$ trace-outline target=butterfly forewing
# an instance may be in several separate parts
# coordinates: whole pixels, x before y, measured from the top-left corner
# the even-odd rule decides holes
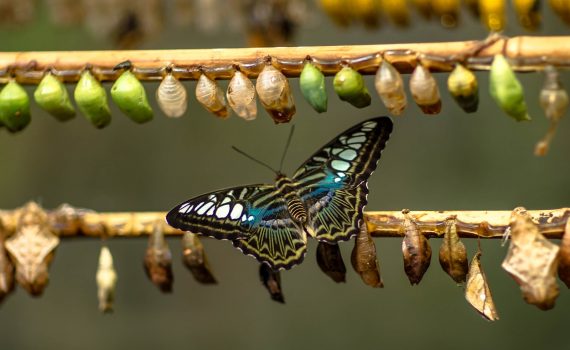
[[[392,122],[387,116],[369,120],[357,125],[341,134],[318,151],[311,157],[298,169],[293,178],[297,183],[300,195],[308,211],[312,228],[317,239],[329,242],[347,240],[358,232],[363,216],[363,210],[367,202],[367,196],[368,192],[367,183],[369,177],[376,168],[378,160],[392,130]]]

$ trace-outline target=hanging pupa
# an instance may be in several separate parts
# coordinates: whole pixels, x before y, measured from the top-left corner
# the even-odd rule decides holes
[[[78,107],[82,114],[97,128],[103,128],[111,123],[111,115],[106,92],[99,81],[93,76],[89,70],[84,70],[74,92],[74,97]]]
[[[386,60],[383,60],[375,76],[375,87],[380,98],[390,113],[397,116],[402,114],[407,105],[407,98],[404,90],[404,86],[402,78],[399,72]]]
[[[320,0],[320,6],[331,19],[338,25],[343,26],[347,26],[350,24],[351,20],[349,2],[346,0]]]
[[[430,19],[432,14],[432,5],[431,7],[432,0],[412,0],[412,2],[417,9],[421,16],[426,19]]]
[[[429,267],[432,253],[431,248],[427,239],[422,233],[418,225],[410,215],[408,211],[404,209],[403,213],[405,218],[402,227],[404,234],[404,238],[402,242],[402,248],[405,272],[409,280],[412,285],[419,284],[425,273]]]
[[[560,243],[560,247],[558,255],[558,273],[559,279],[563,281],[567,288],[570,288],[570,220],[567,219],[564,233],[562,239]]]
[[[75,117],[76,113],[74,108],[69,98],[68,92],[64,84],[52,74],[49,71],[42,79],[34,92],[34,98],[37,104],[45,111],[60,121],[66,121]]]
[[[171,71],[169,69],[156,91],[156,99],[160,108],[167,117],[172,118],[178,118],[185,114],[188,104],[187,92],[183,84],[173,76]]]
[[[429,115],[434,115],[440,113],[442,105],[438,86],[435,79],[428,69],[421,64],[418,64],[412,73],[409,84],[410,84],[410,91],[414,100],[423,113]]]
[[[143,85],[130,70],[126,70],[120,75],[111,88],[111,96],[114,102],[124,114],[128,116],[132,120],[137,123],[145,123],[153,119],[153,112],[151,107],[149,104],[145,90]]]
[[[333,82],[334,89],[340,99],[349,103],[358,108],[363,108],[369,106],[371,103],[371,97],[365,84],[364,77],[351,67],[343,67],[335,76]]]
[[[100,252],[98,264],[98,268],[96,274],[96,280],[98,291],[99,310],[104,313],[113,312],[113,307],[116,285],[118,277],[113,264],[113,258],[109,249],[105,246],[103,246]]]
[[[369,286],[375,288],[383,288],[383,282],[380,273],[379,265],[376,252],[376,248],[373,240],[368,232],[365,223],[361,228],[355,239],[355,244],[351,256],[351,262],[354,269],[360,276],[364,283]]]
[[[531,120],[527,110],[527,106],[525,100],[523,87],[517,78],[506,58],[502,55],[498,54],[494,58],[490,71],[490,94],[502,110],[517,121],[522,121]]]
[[[481,264],[481,252],[479,249],[471,261],[465,289],[465,298],[474,309],[484,318],[489,321],[495,321],[499,319],[497,312],[487,280]]]
[[[464,3],[466,7],[467,7],[469,11],[474,17],[479,18],[480,16],[479,6],[478,1],[480,0],[464,0]]]
[[[290,121],[295,113],[296,109],[293,98],[287,78],[278,70],[269,63],[267,63],[259,75],[256,82],[256,89],[259,99],[263,106],[273,119],[275,124],[286,123]]]
[[[457,26],[459,20],[460,6],[460,0],[433,0],[431,6],[434,14],[440,18],[440,22],[443,27],[448,28],[452,28]]]
[[[488,30],[493,32],[497,32],[503,30],[506,22],[506,0],[479,0],[479,12],[481,20]]]
[[[363,23],[366,28],[371,29],[378,28],[380,25],[381,5],[380,0],[354,0],[349,2],[351,15],[354,19],[359,20]]]
[[[30,102],[29,97],[25,89],[14,80],[10,80],[6,86],[0,91],[0,122],[11,132],[17,132],[22,130],[31,122],[30,107]]]
[[[460,240],[457,231],[456,218],[453,218],[446,220],[446,227],[443,239],[440,247],[439,256],[440,264],[442,268],[456,283],[462,283],[466,282],[466,278],[468,271],[468,263],[465,245]]]
[[[405,27],[409,26],[410,20],[410,14],[408,8],[407,0],[381,0],[382,12],[386,14],[389,19],[397,26],[401,27]]]
[[[551,142],[553,138],[560,120],[566,113],[568,109],[569,101],[568,94],[562,85],[560,81],[558,72],[555,67],[549,65],[544,69],[545,79],[543,87],[540,93],[540,104],[546,116],[550,123],[547,133],[542,140],[538,142],[535,148],[535,155],[539,156],[543,156],[547,154]]]
[[[473,72],[460,64],[457,64],[453,71],[451,73],[447,81],[448,89],[451,95],[460,107],[467,113],[472,113],[477,112],[479,100],[479,91],[477,78]]]
[[[154,224],[153,231],[149,237],[148,244],[144,258],[144,265],[145,271],[150,280],[164,293],[168,293],[172,292],[173,277],[172,266],[172,255],[169,247],[164,237],[162,219]]]
[[[205,252],[202,243],[197,235],[189,232],[185,232],[182,239],[183,259],[184,264],[191,272],[195,280],[203,284],[218,284],[212,272]]]
[[[331,244],[324,242],[319,242],[318,244],[316,253],[317,263],[323,273],[330,277],[333,281],[337,283],[346,282],[346,268],[342,258],[340,248],[338,244]]]
[[[4,298],[14,290],[15,283],[14,282],[14,266],[10,260],[7,252],[4,245],[5,241],[5,236],[6,232],[4,228],[2,223],[0,221],[0,304]]]
[[[314,65],[311,62],[307,61],[304,65],[302,72],[301,71],[299,82],[301,91],[304,97],[314,110],[320,113],[326,112],[327,110],[328,99],[325,86],[325,75]]]
[[[255,92],[255,88],[252,82],[248,79],[246,75],[237,70],[229,83],[226,96],[227,96],[228,103],[232,109],[237,115],[245,120],[250,121],[256,119],[257,113],[257,106]]]
[[[568,24],[570,24],[570,2],[567,0],[549,0],[549,3],[553,11],[554,12],[564,21]]]
[[[526,29],[532,31],[539,29],[542,20],[540,12],[540,5],[541,0],[512,0],[512,3],[518,18],[519,23]]]
[[[229,117],[227,106],[223,91],[214,80],[210,79],[205,74],[201,74],[197,84],[195,93],[198,101],[207,111],[222,119],[225,119]]]
[[[268,264],[260,264],[259,273],[260,279],[263,284],[270,294],[271,299],[277,302],[281,303],[285,303],[283,294],[281,284],[280,272],[273,270]]]

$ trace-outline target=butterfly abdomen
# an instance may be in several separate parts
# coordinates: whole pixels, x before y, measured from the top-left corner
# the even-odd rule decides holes
[[[306,223],[307,219],[307,213],[305,208],[303,204],[299,198],[293,198],[287,202],[287,208],[289,212],[294,220],[300,223]]]
[[[276,182],[276,186],[279,191],[284,198],[287,204],[287,209],[293,219],[297,222],[303,224],[307,222],[308,215],[306,209],[297,192],[297,187],[295,183],[290,179],[282,175],[277,178]]]

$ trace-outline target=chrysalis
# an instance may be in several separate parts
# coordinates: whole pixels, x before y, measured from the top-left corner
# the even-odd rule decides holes
[[[401,115],[407,105],[407,100],[401,75],[390,63],[385,60],[383,60],[375,76],[375,86],[379,96],[390,113],[394,115]]]
[[[538,29],[541,25],[540,2],[542,0],[512,0],[513,6],[517,15],[519,22],[525,29],[533,31]]]
[[[359,0],[355,1],[349,1],[350,5],[350,10],[352,17],[363,22],[365,27],[371,29],[379,27],[380,23],[381,5],[380,0]]]
[[[68,92],[64,84],[52,74],[48,72],[42,79],[40,83],[37,87],[34,93],[34,98],[36,102],[41,108],[60,121],[66,121],[75,117],[76,112],[69,98]]]
[[[479,0],[479,11],[481,20],[486,27],[489,31],[497,32],[503,30],[506,20],[506,0]]]
[[[570,2],[567,0],[549,0],[549,3],[553,11],[564,21],[568,24],[570,24]]]
[[[147,96],[143,85],[130,70],[126,70],[121,75],[114,83],[111,89],[111,97],[120,110],[132,120],[137,123],[144,123],[153,119],[153,112],[151,107],[148,102]]]
[[[310,62],[306,62],[300,76],[299,82],[301,91],[304,97],[314,110],[320,113],[327,112],[327,107],[328,99],[325,87],[325,76],[321,71]]]
[[[542,140],[538,142],[535,148],[535,155],[540,156],[544,156],[548,151],[549,146],[553,138],[559,122],[561,118],[565,115],[568,109],[569,98],[560,81],[558,72],[555,67],[550,65],[545,68],[545,81],[542,89],[540,93],[540,104],[547,118],[551,122],[547,133]]]
[[[423,18],[427,19],[431,18],[432,12],[432,5],[431,7],[432,0],[412,0],[413,3]]]
[[[481,264],[481,251],[479,250],[473,258],[471,262],[467,279],[465,290],[465,296],[470,305],[474,307],[483,317],[489,321],[495,321],[499,319],[497,312],[486,277]]]
[[[557,271],[559,247],[552,243],[543,236],[529,214],[522,208],[518,208],[513,211],[511,218],[511,244],[502,265],[503,269],[520,285],[524,300],[528,303],[534,305],[543,310],[548,310],[554,307],[555,301],[559,294],[559,290],[555,276]]]
[[[48,283],[49,279],[49,274],[48,270],[59,242],[59,238],[50,231],[50,227],[47,215],[43,209],[33,202],[29,202],[20,211],[16,232],[5,241],[5,247],[11,257],[16,269],[16,281],[33,296],[40,296]]]
[[[98,80],[93,76],[89,70],[84,70],[74,92],[74,97],[79,109],[92,124],[97,128],[102,128],[108,125],[111,121],[111,114],[107,98],[107,93]]]
[[[277,302],[281,303],[285,303],[284,296],[282,290],[281,283],[280,272],[272,269],[266,264],[260,264],[259,273],[260,279],[263,284],[270,294],[271,299]]]
[[[409,26],[410,20],[410,16],[407,3],[407,0],[381,0],[382,4],[382,8],[383,12],[387,15],[394,24],[401,27],[405,27]]]
[[[227,91],[227,99],[230,106],[238,116],[248,121],[256,119],[257,113],[257,106],[255,92],[255,88],[252,82],[248,79],[246,75],[239,71],[236,71],[229,83]]]
[[[164,224],[160,221],[155,223],[152,234],[149,237],[148,244],[144,258],[144,264],[145,272],[152,282],[154,284],[164,293],[168,293],[172,292],[173,277],[172,266],[172,255],[164,236],[162,225]]]
[[[439,253],[439,258],[440,264],[445,272],[457,283],[465,283],[468,271],[468,263],[466,249],[464,245],[460,240],[457,232],[456,219],[453,218],[446,221],[446,227]]]
[[[439,90],[437,83],[432,74],[422,64],[418,64],[411,75],[410,82],[410,90],[414,100],[424,114],[432,115],[440,113],[442,104],[441,102]]]
[[[105,246],[103,246],[100,252],[97,272],[96,273],[96,280],[98,288],[98,292],[99,310],[104,313],[113,312],[113,305],[117,280],[117,274],[113,265],[113,259],[109,249]]]
[[[0,91],[0,120],[3,125],[7,127],[10,132],[17,132],[22,130],[31,122],[30,107],[30,101],[25,89],[14,80],[10,80],[6,86]]]
[[[379,265],[376,252],[376,248],[373,240],[367,230],[365,223],[355,238],[355,244],[351,256],[351,262],[354,269],[360,276],[364,283],[374,288],[383,288],[383,282],[380,274]]]
[[[563,281],[568,288],[570,288],[570,220],[567,219],[564,234],[562,239],[560,243],[560,249],[558,255],[559,262],[558,265],[558,274],[559,278]]]
[[[14,267],[12,263],[9,258],[4,245],[5,241],[4,236],[6,232],[5,231],[2,224],[0,222],[0,304],[4,298],[14,290]]]
[[[522,85],[518,80],[509,63],[503,55],[499,54],[494,57],[490,72],[490,93],[501,109],[515,120],[520,121],[530,120],[531,118],[528,113]]]
[[[270,64],[266,64],[262,71],[259,75],[256,82],[256,90],[260,101],[266,110],[271,116],[276,124],[289,122],[292,118],[296,111],[293,98],[287,78],[278,70]]]
[[[188,104],[187,93],[184,85],[169,72],[163,79],[156,92],[156,98],[159,106],[166,116],[172,118],[177,118],[182,116],[186,112]]]
[[[317,258],[317,263],[323,273],[324,273],[337,283],[346,282],[346,268],[341,255],[340,247],[336,244],[331,244],[324,242],[319,242],[317,248],[316,256]]]
[[[440,22],[443,27],[450,28],[457,26],[459,16],[460,4],[460,0],[433,0],[431,5],[434,13],[440,18]]]
[[[364,77],[351,67],[344,67],[335,75],[333,83],[334,89],[340,99],[349,103],[358,108],[363,108],[369,106],[371,103],[371,97],[365,84]]]
[[[203,284],[216,284],[217,282],[210,268],[202,243],[197,235],[189,232],[185,232],[182,240],[183,258],[183,263],[191,272],[195,280]]]
[[[402,247],[404,263],[404,268],[409,280],[412,285],[418,284],[429,267],[430,265],[431,255],[432,251],[428,241],[421,231],[417,224],[407,211],[404,211],[404,222],[402,228],[404,232],[404,238],[402,242]]]
[[[467,7],[469,11],[474,17],[479,18],[480,16],[479,6],[478,1],[480,0],[464,0],[464,3],[466,7]]]
[[[223,91],[214,80],[208,78],[205,74],[201,74],[196,87],[196,97],[198,101],[208,112],[212,113],[221,119],[225,119],[229,117],[228,111]]]
[[[351,20],[349,4],[348,0],[320,0],[320,5],[327,14],[337,25],[344,26],[348,26]]]
[[[477,79],[474,73],[460,64],[458,63],[450,75],[447,82],[449,91],[451,95],[462,109],[467,113],[473,113],[477,111],[479,102],[478,83]]]

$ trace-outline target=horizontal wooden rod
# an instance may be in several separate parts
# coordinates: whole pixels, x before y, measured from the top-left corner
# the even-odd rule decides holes
[[[130,212],[100,213],[83,209],[77,209],[67,205],[52,211],[48,211],[49,225],[53,233],[63,238],[82,237],[110,238],[115,237],[137,237],[149,235],[153,230],[157,222],[163,223],[164,234],[170,236],[180,236],[184,233],[165,224],[165,212]],[[510,218],[512,211],[410,211],[409,215],[416,221],[425,236],[437,238],[443,235],[445,226],[445,220],[452,217],[456,217],[458,234],[462,237],[469,238],[502,238],[510,223]],[[373,237],[402,237],[404,233],[402,227],[404,216],[401,211],[370,211],[365,213],[365,219],[368,230]],[[540,232],[549,238],[557,239],[562,237],[566,222],[570,216],[570,207],[550,210],[532,210],[528,211],[539,228]],[[17,230],[18,221],[26,207],[9,211],[0,211],[0,216],[6,232],[10,234]]]
[[[540,70],[546,64],[552,64],[559,67],[570,67],[570,36],[555,36],[547,37],[521,36],[510,38],[496,36],[494,40],[397,44],[255,48],[156,50],[20,52],[0,52],[0,79],[4,80],[13,75],[19,82],[35,84],[40,80],[46,69],[50,69],[68,83],[78,81],[80,71],[89,66],[100,80],[115,80],[120,72],[113,71],[113,67],[120,63],[128,60],[132,63],[135,74],[142,80],[156,80],[161,79],[167,67],[174,67],[173,73],[180,79],[197,79],[202,72],[219,79],[229,79],[237,67],[250,77],[256,77],[263,67],[264,63],[270,56],[273,64],[289,77],[299,76],[305,60],[309,57],[326,75],[332,75],[339,71],[343,65],[349,64],[364,74],[374,74],[383,57],[390,62],[402,73],[410,73],[420,60],[434,71],[450,71],[456,62],[463,61],[473,69],[485,70],[489,68],[493,55],[502,53],[511,59],[514,68],[520,71],[531,71]]]

